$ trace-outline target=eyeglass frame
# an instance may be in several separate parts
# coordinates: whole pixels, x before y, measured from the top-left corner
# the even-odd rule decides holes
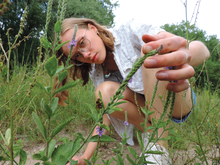
[[[91,44],[90,40],[85,37],[85,34],[87,29],[85,29],[84,33],[81,39],[80,38],[80,42],[83,38],[83,40],[88,40],[89,44],[89,45],[88,49],[84,50],[83,50],[79,48],[79,43],[77,47],[78,48],[77,52],[78,50],[77,54],[76,52],[74,56],[78,57],[76,56],[81,55],[82,55],[83,59],[84,57],[82,53],[78,53],[80,52],[84,52],[88,51],[91,46]],[[76,63],[73,65],[77,66],[81,66],[86,63],[82,62],[81,64],[76,64]],[[80,62],[79,60],[70,58],[72,59],[72,60]]]

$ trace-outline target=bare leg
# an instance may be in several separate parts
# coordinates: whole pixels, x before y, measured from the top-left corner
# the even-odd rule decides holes
[[[116,118],[123,120],[125,120],[125,113],[123,112],[127,111],[128,122],[132,124],[142,131],[143,131],[143,128],[139,124],[144,122],[144,116],[140,109],[140,107],[144,107],[145,105],[145,100],[143,96],[132,91],[128,88],[126,88],[123,94],[124,96],[123,100],[128,101],[127,103],[121,104],[117,107],[119,107],[123,110],[121,112],[117,111],[116,111],[110,115],[114,116]],[[113,96],[117,90],[119,88],[120,84],[115,82],[110,81],[106,81],[106,82],[101,83],[98,87],[95,94],[97,99],[99,96],[98,97],[98,92],[99,90],[102,94],[103,101],[105,105],[106,106],[110,101],[110,97],[114,97]],[[135,101],[135,94],[136,96],[136,100],[138,101]],[[150,124],[149,122],[148,125]]]
[[[191,102],[191,94],[189,89],[188,91],[184,91],[179,93],[176,93],[176,99],[173,112],[172,117],[176,118],[180,118],[184,116],[190,112],[192,103]],[[151,121],[152,117],[153,117],[158,120],[160,118],[162,111],[163,113],[164,101],[166,97],[167,91],[165,87],[165,86],[167,82],[165,81],[159,81],[158,86],[158,87],[155,99],[153,106],[151,110],[156,112],[150,116],[148,120]],[[145,96],[148,101],[150,101],[153,93],[154,87],[157,81],[155,75],[159,70],[163,69],[164,68],[156,69],[147,69],[142,66],[142,72],[143,78],[144,90]],[[158,143],[166,147],[167,146],[167,142],[163,143],[160,140]],[[161,127],[158,131],[158,135],[160,136],[163,131],[163,130]],[[162,136],[162,137],[166,137],[168,133],[166,132],[164,132]],[[169,114],[169,110],[168,108],[168,112]]]

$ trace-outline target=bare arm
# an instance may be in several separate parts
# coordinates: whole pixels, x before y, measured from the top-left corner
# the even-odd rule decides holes
[[[143,64],[145,68],[160,68],[164,67],[173,66],[175,70],[165,70],[167,69],[159,70],[155,75],[158,80],[165,81],[172,81],[176,80],[179,83],[167,83],[166,89],[175,92],[180,92],[185,90],[189,88],[189,82],[186,80],[190,78],[195,75],[194,67],[199,65],[209,58],[210,54],[207,48],[202,42],[198,41],[192,41],[189,45],[189,50],[187,47],[187,41],[185,38],[177,36],[168,32],[164,31],[154,35],[143,35],[142,38],[145,43],[142,48],[143,53],[145,54],[154,49],[158,48],[161,44],[164,46],[162,50],[159,55],[152,56],[147,58]]]
[[[189,62],[190,65],[194,67],[195,67],[201,64],[207,60],[209,58],[210,54],[209,50],[207,48],[202,42],[198,41],[192,41],[189,45],[189,51],[191,52],[192,56],[190,61]]]
[[[76,160],[78,160],[78,165],[86,165],[86,164],[84,160],[85,159],[89,160],[92,156],[95,150],[96,150],[97,142],[89,142],[85,151],[83,155],[81,156],[75,156],[71,159]],[[109,119],[106,114],[103,117],[103,124],[107,124],[105,125],[110,126],[111,123]],[[98,127],[96,127],[93,132],[92,136],[97,135],[99,134],[95,132],[97,132],[96,128]],[[106,132],[108,131],[104,130],[104,134],[106,134]],[[67,165],[69,165],[68,163]]]

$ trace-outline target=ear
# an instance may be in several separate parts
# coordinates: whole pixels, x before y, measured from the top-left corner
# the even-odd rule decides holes
[[[93,30],[96,34],[98,31],[98,29],[93,25],[89,23],[88,22],[88,26],[89,30]]]

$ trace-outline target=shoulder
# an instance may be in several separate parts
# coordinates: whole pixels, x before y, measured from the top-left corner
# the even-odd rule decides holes
[[[133,19],[135,18],[131,19],[130,19],[126,21],[124,21],[115,25],[115,27],[111,28],[111,32],[112,31],[116,33],[125,32],[134,33],[143,34],[141,35],[146,34],[156,34],[160,32],[161,31],[165,31],[158,26],[155,26],[151,24],[149,24],[145,21],[142,21],[138,19]]]

